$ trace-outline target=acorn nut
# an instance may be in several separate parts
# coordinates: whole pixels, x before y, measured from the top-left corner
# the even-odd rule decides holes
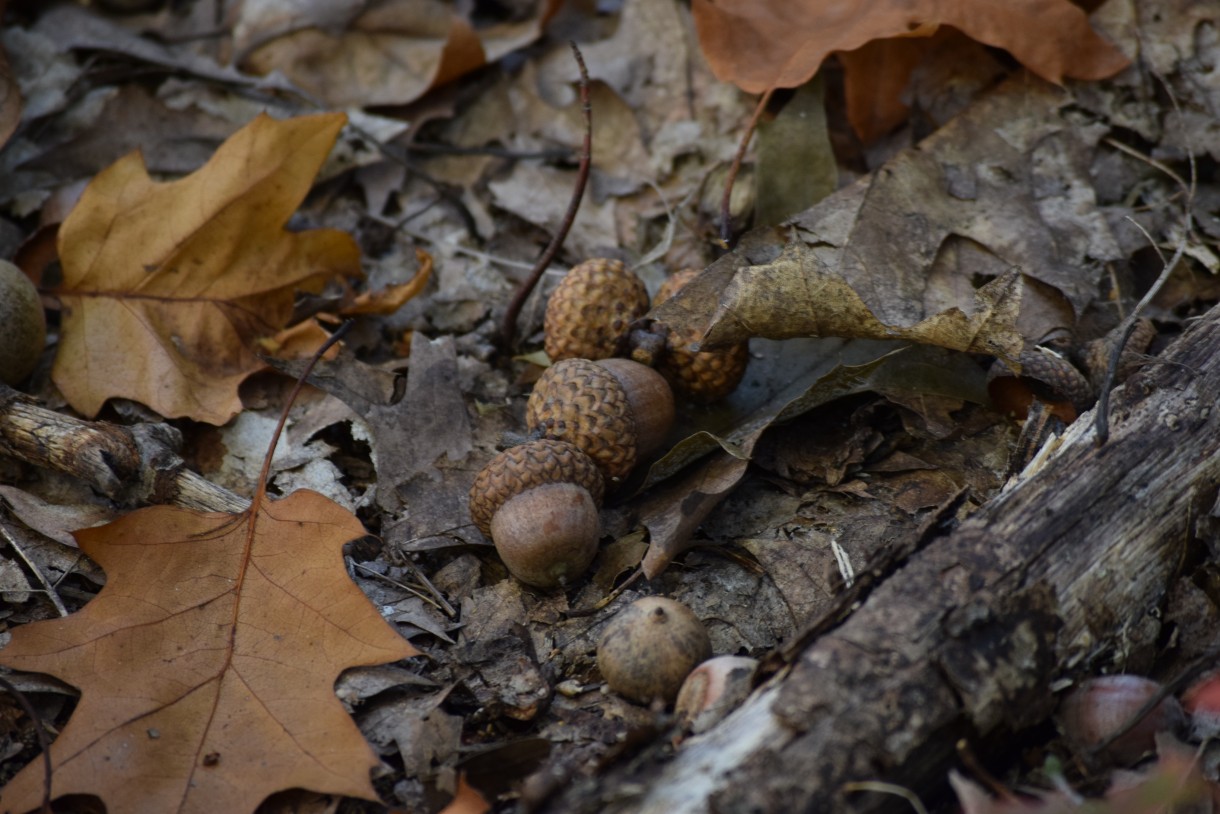
[[[760,663],[755,659],[743,656],[725,655],[714,657],[699,664],[684,680],[675,703],[675,713],[680,723],[696,734],[709,729],[745,700],[753,689],[753,677]]]
[[[530,429],[545,437],[567,441],[575,445],[595,461],[610,484],[616,484],[629,474],[638,459],[659,447],[671,428],[674,416],[673,393],[664,378],[651,368],[628,359],[606,359],[595,362],[584,359],[565,359],[549,367],[537,381],[526,407],[526,421]]]
[[[603,359],[613,356],[620,341],[625,335],[630,324],[647,312],[649,305],[647,290],[642,281],[619,261],[599,258],[588,260],[572,268],[564,277],[551,295],[544,315],[545,351],[552,361],[572,358]]]
[[[543,438],[501,451],[477,475],[470,491],[469,507],[472,519],[481,532],[490,537],[509,572],[522,583],[546,589],[568,585],[585,572],[597,554],[600,529],[598,511],[604,492],[602,475],[592,460],[571,443]]]
[[[1092,752],[1127,724],[1163,688],[1158,682],[1135,675],[1118,674],[1093,678],[1082,682],[1065,697],[1058,712],[1059,725],[1069,743],[1087,759],[1092,757]],[[1166,696],[1136,723],[1112,741],[1098,756],[1111,763],[1127,766],[1134,764],[1143,755],[1155,750],[1155,735],[1160,732],[1177,733],[1185,726],[1185,718],[1181,705],[1173,696]]]
[[[610,620],[597,648],[598,667],[610,690],[632,701],[646,705],[658,700],[668,703],[675,699],[684,680],[696,665],[712,656],[709,634],[703,624],[685,605],[664,597],[645,597],[633,603]]]
[[[701,403],[710,403],[728,396],[739,384],[744,376],[749,359],[748,342],[742,342],[719,348],[695,351],[691,349],[699,337],[692,331],[682,331],[666,325],[667,349],[658,361],[658,369],[677,391],[694,401]],[[688,268],[679,271],[667,278],[658,291],[654,301],[654,307],[668,300],[698,275],[698,269]]]
[[[46,333],[45,316],[37,289],[20,268],[8,261],[0,260],[0,381],[14,386],[29,376],[37,365],[45,345]]]

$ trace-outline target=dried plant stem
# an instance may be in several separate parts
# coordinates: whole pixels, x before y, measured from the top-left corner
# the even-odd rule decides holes
[[[1122,151],[1135,156],[1164,172],[1178,183],[1185,195],[1183,231],[1172,258],[1167,261],[1161,249],[1145,229],[1131,217],[1126,218],[1142,232],[1163,263],[1161,274],[1120,325],[1119,337],[1113,346],[1104,377],[1099,390],[1095,413],[1096,445],[1101,446],[1107,442],[1109,435],[1108,413],[1110,392],[1113,387],[1122,353],[1135,328],[1142,311],[1160,291],[1184,254],[1193,222],[1192,210],[1197,182],[1197,167],[1194,154],[1188,147],[1187,154],[1190,170],[1189,184],[1178,174],[1168,167],[1149,158],[1144,157],[1129,148],[1122,147]],[[1177,101],[1167,83],[1161,80],[1175,109],[1180,113]]]
[[[844,784],[841,789],[845,792],[870,792],[894,795],[903,798],[917,814],[928,814],[927,810],[914,792],[904,787],[894,784],[877,781],[859,781]]]
[[[578,212],[586,188],[591,166],[592,150],[592,121],[588,71],[579,48],[573,41],[571,47],[580,72],[580,96],[585,123],[585,132],[577,179],[563,221],[526,279],[517,290],[505,313],[501,330],[501,347],[510,352],[514,343],[518,318],[526,300],[562,246]]]
[[[40,747],[44,768],[44,791],[40,809],[43,814],[52,814],[53,810],[51,806],[53,770],[50,753],[50,745],[42,720],[33,706],[22,692],[14,685],[4,677],[0,675],[0,687],[14,697],[32,723]]]
[[[34,575],[42,585],[48,597],[61,617],[69,616],[69,612],[55,588],[35,562],[30,559],[4,523],[0,521],[0,534],[5,540],[16,555]]]
[[[743,162],[745,153],[760,120],[762,114],[769,102],[774,89],[768,90],[761,96],[745,132],[740,141],[726,180],[721,204],[720,239],[723,248],[730,248],[730,240],[732,233],[731,197],[737,175]]]
[[[279,419],[268,445],[257,483],[255,494],[252,500],[252,506],[260,506],[265,501],[267,484],[270,474],[270,470],[275,451],[284,428],[292,405],[304,387],[315,365],[332,346],[342,339],[350,329],[354,322],[347,320],[319,347],[297,379],[294,387],[286,400]]]

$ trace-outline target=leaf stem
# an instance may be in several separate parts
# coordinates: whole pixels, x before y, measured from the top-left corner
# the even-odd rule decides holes
[[[265,498],[272,460],[287,420],[290,408],[300,393],[313,369],[322,356],[348,332],[353,324],[352,320],[347,320],[329,337],[315,353],[298,378],[286,401],[268,447],[258,479],[255,493],[250,506],[256,510]]]
[[[722,248],[729,249],[732,232],[731,197],[736,178],[743,162],[745,153],[760,120],[762,114],[770,100],[775,88],[770,88],[760,98],[755,110],[739,143],[738,148],[726,179],[721,205],[720,232],[720,240]]]
[[[577,179],[563,221],[547,247],[534,266],[526,280],[519,287],[508,307],[503,319],[500,338],[502,349],[511,351],[515,339],[517,320],[526,300],[562,246],[574,221],[582,200],[590,172],[592,152],[592,119],[588,72],[582,55],[575,42],[569,42],[580,71],[580,95],[585,124],[585,132]]]

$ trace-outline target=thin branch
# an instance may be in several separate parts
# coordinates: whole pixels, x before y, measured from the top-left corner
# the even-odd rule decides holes
[[[40,810],[45,814],[52,814],[51,800],[52,796],[52,780],[53,770],[50,753],[50,743],[47,737],[44,725],[36,710],[23,693],[5,677],[0,676],[0,687],[14,697],[34,726],[35,734],[39,744],[44,767],[44,790]]]
[[[55,588],[32,560],[27,555],[4,523],[0,521],[0,534],[8,543],[15,553],[25,564],[43,586],[50,600],[61,617],[69,616],[69,612]]]
[[[273,457],[288,418],[290,408],[304,387],[313,368],[326,352],[346,334],[354,323],[348,319],[320,346],[298,378],[293,389],[288,396],[268,446],[257,482],[256,491],[251,504],[256,507],[264,503]]]
[[[738,148],[726,179],[724,192],[721,204],[720,240],[722,248],[730,248],[730,239],[732,234],[731,197],[737,175],[743,162],[746,150],[757,127],[759,121],[771,98],[774,88],[768,90],[761,96],[745,132],[740,140]]]
[[[510,352],[514,343],[518,318],[526,300],[562,246],[574,221],[582,200],[590,172],[592,153],[592,119],[588,72],[579,48],[573,41],[570,45],[579,68],[580,76],[580,95],[585,123],[585,134],[577,179],[568,208],[560,227],[526,279],[518,289],[508,307],[503,320],[501,332],[501,347]]]
[[[1107,442],[1109,433],[1108,418],[1109,396],[1114,383],[1122,352],[1135,327],[1141,312],[1159,292],[1184,254],[1193,223],[1192,211],[1197,183],[1197,167],[1194,153],[1188,145],[1186,151],[1190,169],[1189,186],[1181,176],[1168,167],[1151,159],[1146,159],[1133,151],[1119,147],[1123,151],[1145,160],[1152,166],[1164,172],[1179,184],[1185,194],[1183,231],[1172,259],[1166,262],[1163,254],[1153,238],[1138,222],[1128,218],[1146,237],[1163,263],[1162,273],[1121,324],[1118,341],[1113,346],[1098,396],[1095,413],[1096,444],[1100,447]],[[1158,76],[1175,110],[1181,116],[1181,111],[1176,98],[1168,84],[1162,77]]]

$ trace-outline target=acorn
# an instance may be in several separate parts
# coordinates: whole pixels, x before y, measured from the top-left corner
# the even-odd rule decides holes
[[[476,476],[468,497],[471,518],[482,533],[490,537],[509,572],[522,583],[545,589],[567,586],[586,571],[597,554],[600,531],[598,512],[604,493],[603,476],[592,460],[571,443],[542,438],[512,447],[496,455]]]
[[[696,734],[711,728],[745,700],[753,689],[753,677],[760,663],[755,659],[743,656],[724,655],[714,657],[699,664],[685,679],[679,691],[675,704],[675,714],[681,724]]]
[[[593,459],[611,485],[617,484],[629,474],[639,458],[658,448],[665,440],[674,420],[674,402],[672,390],[661,375],[649,367],[627,359],[605,359],[595,362],[584,359],[565,359],[551,366],[538,379],[526,407],[526,420],[529,428],[543,437],[571,442]]]
[[[28,377],[37,365],[45,346],[46,336],[45,316],[37,289],[20,268],[8,261],[0,260],[0,381],[14,386]]]
[[[673,702],[683,682],[695,666],[711,657],[711,644],[707,630],[691,610],[679,602],[664,597],[645,597],[633,603],[610,620],[597,648],[598,667],[610,690],[636,703],[649,704],[655,701]]]
[[[1070,745],[1087,760],[1101,745],[1130,721],[1163,688],[1157,681],[1133,675],[1120,674],[1092,678],[1081,683],[1064,698],[1058,713],[1059,725]],[[1155,735],[1161,732],[1177,733],[1185,726],[1185,717],[1181,705],[1173,696],[1166,696],[1135,724],[1098,753],[1098,757],[1117,765],[1133,765],[1142,756],[1155,750]]]
[[[709,403],[722,399],[734,391],[743,378],[749,359],[748,342],[742,342],[720,348],[695,351],[690,348],[700,339],[693,330],[681,330],[665,325],[667,333],[667,348],[657,361],[657,368],[678,392],[698,403]],[[654,307],[668,300],[698,275],[698,269],[688,268],[679,271],[667,278],[658,291],[653,303]]]
[[[552,361],[573,358],[596,360],[611,357],[633,321],[647,312],[649,305],[647,290],[643,282],[618,260],[598,258],[588,260],[572,268],[560,282],[549,299],[544,317],[545,351]]]

